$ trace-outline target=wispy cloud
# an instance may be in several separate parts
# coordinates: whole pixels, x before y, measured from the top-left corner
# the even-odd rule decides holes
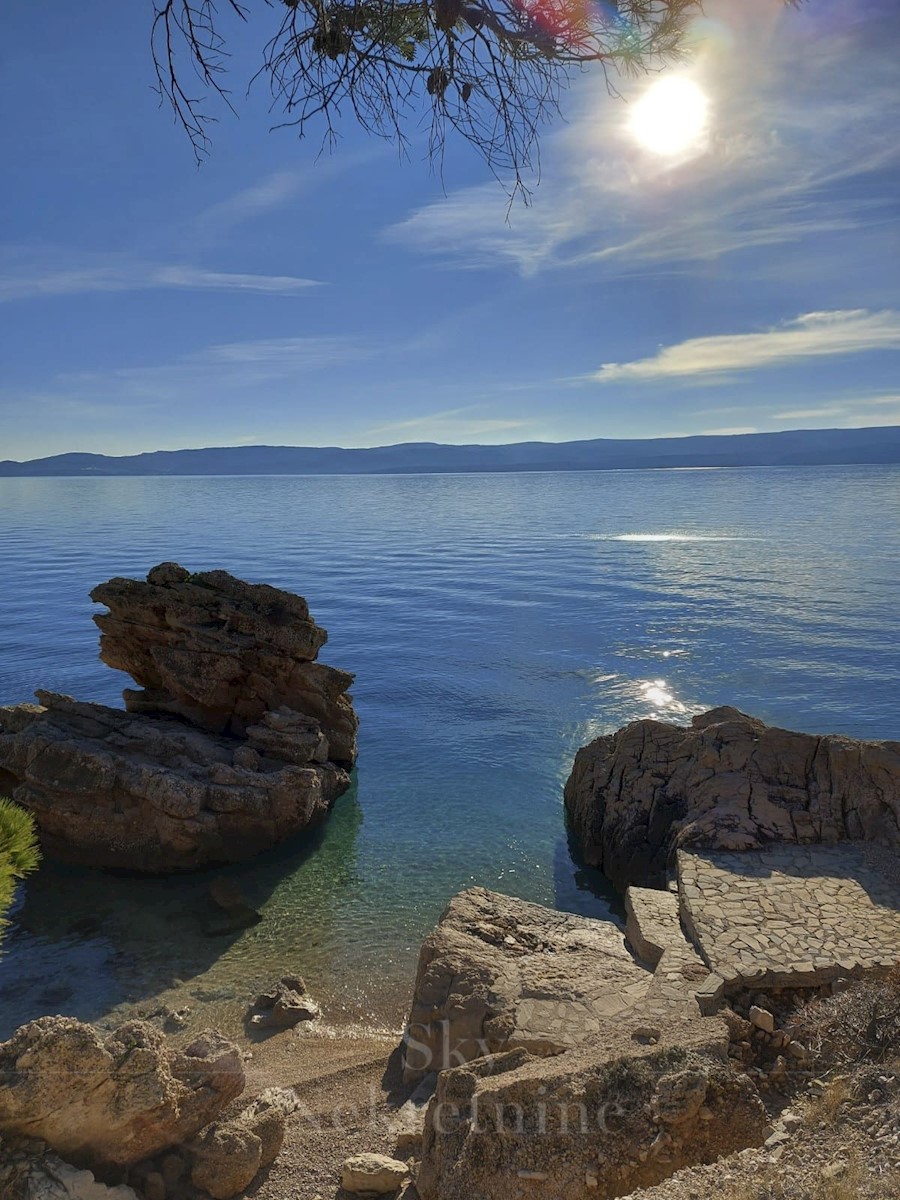
[[[210,345],[169,363],[119,368],[102,372],[84,372],[59,376],[59,381],[65,388],[82,392],[97,389],[171,400],[184,396],[195,398],[198,392],[245,392],[252,396],[252,389],[279,380],[291,380],[310,373],[342,366],[379,353],[378,348],[358,338],[333,335],[248,340]]]
[[[458,441],[468,438],[490,438],[528,427],[529,421],[519,419],[478,417],[477,413],[483,410],[482,406],[468,406],[380,424],[366,430],[359,436],[367,444],[371,444],[371,438],[425,441]]]
[[[900,313],[891,310],[874,314],[863,309],[805,314],[777,328],[761,332],[719,335],[695,338],[663,348],[654,356],[622,364],[606,364],[590,378],[599,382],[642,382],[730,375],[738,372],[794,363],[806,359],[900,349]]]
[[[890,424],[900,421],[900,393],[890,393],[878,395],[854,394],[817,405],[801,408],[789,408],[771,413],[771,419],[776,422],[813,420],[817,422],[827,420],[839,424],[851,423],[860,426]]]
[[[656,158],[635,146],[627,133],[627,104],[607,96],[600,81],[588,82],[580,92],[580,107],[568,129],[548,139],[543,180],[529,209],[513,209],[508,222],[495,186],[470,187],[421,207],[385,232],[388,239],[457,267],[478,268],[506,263],[526,276],[551,268],[598,266],[608,275],[679,269],[736,252],[872,228],[894,194],[885,188],[879,205],[864,182],[871,174],[900,164],[900,143],[884,136],[884,130],[900,122],[900,101],[891,46],[858,52],[859,28],[831,29],[821,12],[786,9],[780,0],[711,0],[703,29],[708,35],[690,71],[712,96],[715,123],[704,153],[678,161]],[[648,81],[626,86],[626,96],[635,97]]]
[[[225,238],[241,225],[273,213],[350,171],[387,154],[386,146],[369,145],[355,151],[347,151],[332,156],[324,155],[304,169],[283,169],[272,172],[234,194],[207,207],[190,222],[190,244],[205,246]]]
[[[97,293],[111,293],[161,289],[254,292],[284,295],[300,293],[316,285],[316,281],[300,277],[224,272],[180,264],[162,265],[119,260],[105,263],[91,262],[58,268],[39,262],[18,265],[0,274],[0,303],[44,297]]]
[[[282,207],[300,191],[304,182],[304,174],[298,171],[281,170],[267,175],[256,183],[223,200],[208,207],[194,220],[194,230],[208,237],[222,236],[245,222],[267,214]]]
[[[60,373],[41,389],[0,391],[0,404],[11,411],[29,412],[32,424],[36,418],[108,418],[126,408],[128,412],[170,409],[185,412],[193,409],[201,397],[215,396],[222,405],[236,403],[253,410],[262,404],[262,398],[291,395],[295,384],[318,372],[335,370],[382,353],[381,348],[360,338],[324,335],[231,342],[211,345],[168,362],[118,367],[105,370]]]

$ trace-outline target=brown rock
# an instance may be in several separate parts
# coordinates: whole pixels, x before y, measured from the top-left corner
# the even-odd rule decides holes
[[[247,858],[323,820],[336,798],[350,785],[345,769],[355,758],[356,719],[348,694],[351,675],[312,661],[326,635],[311,619],[304,599],[263,585],[249,585],[221,571],[192,576],[173,563],[152,569],[146,582],[115,578],[92,593],[111,610],[95,618],[103,631],[100,654],[111,666],[130,671],[146,690],[125,692],[127,712],[40,691],[40,704],[0,708],[0,784],[35,815],[44,849],[49,855],[82,864],[154,872],[185,870]],[[232,906],[231,921],[250,925],[257,917],[248,906]]]
[[[144,1180],[143,1185],[144,1200],[166,1200],[167,1194],[167,1187],[164,1179],[161,1173],[154,1171],[147,1174]]]
[[[383,1155],[372,1153],[363,1153],[347,1159],[342,1165],[341,1178],[341,1185],[344,1190],[355,1194],[364,1193],[383,1195],[395,1192],[408,1177],[409,1171],[406,1164]]]
[[[274,1161],[283,1145],[286,1117],[299,1106],[295,1093],[284,1089],[271,1088],[266,1090],[234,1119],[210,1125],[188,1148],[193,1160],[191,1180],[195,1186],[207,1192],[216,1200],[227,1200],[243,1191],[258,1173]]]
[[[248,1129],[230,1123],[209,1127],[190,1147],[195,1159],[190,1178],[194,1186],[206,1192],[216,1200],[228,1200],[246,1189],[255,1177],[260,1168],[262,1147],[260,1139]]]
[[[688,729],[653,720],[638,721],[579,750],[565,790],[566,809],[588,863],[599,867],[622,891],[629,884],[663,887],[677,847],[697,847],[736,850],[756,849],[768,842],[833,842],[848,839],[869,839],[900,848],[900,743],[859,741],[837,735],[817,736],[774,728],[731,708],[719,708],[694,718]]]
[[[709,1076],[707,1071],[695,1068],[664,1076],[657,1083],[651,1106],[659,1121],[666,1126],[679,1126],[696,1117],[704,1105],[709,1085]]]
[[[304,598],[264,584],[249,584],[221,570],[190,574],[176,564],[162,564],[149,572],[146,582],[118,577],[96,587],[90,597],[111,611],[93,617],[101,632],[101,658],[110,666],[128,673],[145,691],[125,693],[128,711],[177,714],[214,733],[243,734],[267,715],[282,708],[317,719],[329,744],[331,760],[349,765],[354,760],[356,719],[346,693],[353,676],[313,662],[328,636],[311,618]]]
[[[295,976],[285,976],[266,992],[258,996],[248,1015],[250,1024],[262,1029],[285,1029],[290,1028],[302,1021],[316,1020],[321,1014],[319,1007],[312,998],[307,995],[306,986],[303,980]],[[251,1012],[254,1008],[262,1011]]]
[[[76,1164],[93,1168],[132,1165],[194,1136],[242,1091],[245,1082],[239,1050],[213,1031],[202,1035],[181,1053],[170,1049],[161,1033],[143,1022],[129,1022],[104,1039],[91,1027],[69,1017],[45,1017],[21,1027],[8,1042],[0,1044],[0,1134],[24,1134],[42,1139],[55,1151]]]

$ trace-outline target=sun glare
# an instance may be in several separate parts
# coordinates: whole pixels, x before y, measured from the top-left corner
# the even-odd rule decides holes
[[[632,108],[630,126],[632,133],[639,143],[652,152],[662,155],[675,155],[683,153],[700,143],[708,127],[709,101],[702,89],[691,80],[676,76],[667,76],[656,81]]]

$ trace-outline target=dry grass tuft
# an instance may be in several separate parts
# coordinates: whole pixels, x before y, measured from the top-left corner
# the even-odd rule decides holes
[[[839,1076],[830,1082],[821,1095],[813,1100],[806,1109],[804,1116],[807,1124],[816,1126],[823,1123],[830,1127],[836,1126],[840,1118],[842,1107],[852,1098],[853,1088],[851,1078],[844,1076]]]
[[[857,1156],[847,1162],[842,1172],[833,1178],[820,1178],[804,1185],[802,1194],[804,1200],[896,1200],[900,1194],[900,1172],[893,1171],[883,1175],[872,1174]],[[770,1175],[758,1174],[752,1181],[742,1180],[724,1186],[716,1191],[716,1200],[793,1200],[797,1195],[796,1189],[788,1186]]]
[[[798,1015],[798,1020],[792,1032],[809,1046],[818,1058],[835,1065],[845,1065],[864,1062],[885,1062],[900,1052],[900,968],[894,968],[885,979],[871,979],[858,983],[831,997],[810,1002]]]

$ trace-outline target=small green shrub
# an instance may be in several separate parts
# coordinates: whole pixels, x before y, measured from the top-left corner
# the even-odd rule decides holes
[[[12,902],[16,883],[38,867],[40,855],[34,822],[30,814],[5,797],[0,797],[0,934],[6,925],[5,914]]]

